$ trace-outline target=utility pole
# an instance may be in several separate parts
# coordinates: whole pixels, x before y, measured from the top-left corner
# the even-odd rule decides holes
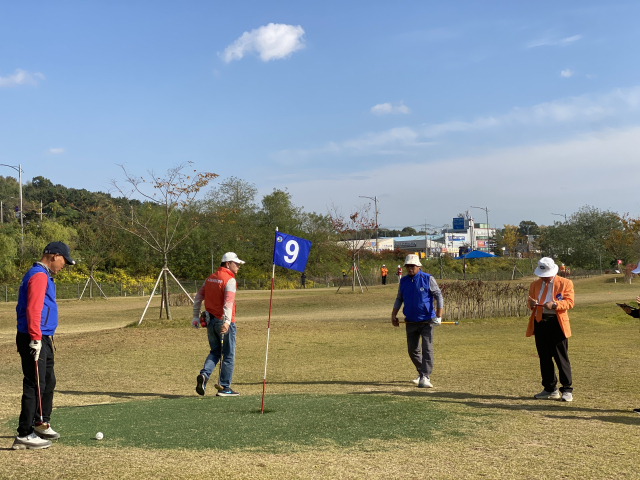
[[[39,212],[40,218],[40,223],[42,223],[43,211],[43,203],[41,199],[40,204],[40,214]]]
[[[377,200],[377,196],[372,197],[364,196],[359,196],[359,198],[366,198],[374,201],[375,214],[376,232],[376,253],[379,253],[379,249],[378,226],[378,213]]]
[[[471,208],[475,208],[480,209],[485,211],[486,215],[487,225],[486,223],[487,229],[487,237],[486,244],[487,252],[489,252],[490,229],[489,224],[489,211],[488,207],[476,207],[472,206]]]

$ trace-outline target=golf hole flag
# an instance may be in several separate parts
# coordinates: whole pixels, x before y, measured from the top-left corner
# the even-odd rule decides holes
[[[276,227],[272,269],[271,290],[267,331],[267,338],[265,356],[265,362],[263,382],[263,389],[261,407],[261,413],[264,413],[264,405],[266,386],[267,367],[272,305],[275,275],[275,265],[300,272],[304,272],[307,262],[312,242],[294,236],[279,232]]]
[[[273,259],[273,264],[289,269],[301,272],[305,270],[312,242],[304,239],[276,231]]]

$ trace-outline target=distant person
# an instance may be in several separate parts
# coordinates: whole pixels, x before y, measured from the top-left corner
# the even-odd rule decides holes
[[[559,269],[559,275],[562,277],[566,277],[566,267],[564,263],[562,263]]]
[[[412,381],[421,388],[431,388],[430,376],[433,368],[433,350],[432,346],[433,334],[433,327],[440,324],[443,308],[443,297],[435,279],[430,275],[420,270],[421,262],[416,254],[408,254],[404,263],[407,270],[407,276],[403,277],[399,285],[397,297],[393,307],[391,318],[392,324],[396,327],[400,325],[397,315],[404,302],[403,313],[405,317],[408,354],[417,371],[418,377]]]
[[[302,289],[306,289],[306,274],[307,273],[303,272],[300,277],[301,287]]]
[[[543,386],[544,390],[533,397],[537,399],[560,399],[566,402],[572,402],[572,382],[571,367],[568,355],[568,339],[571,335],[568,312],[574,305],[574,289],[573,284],[570,280],[557,276],[558,268],[552,258],[544,257],[538,261],[538,265],[534,273],[539,278],[530,284],[528,306],[532,312],[530,316],[526,333],[527,338],[534,334],[536,347],[538,353]],[[558,379],[555,374],[554,361],[558,368],[561,387],[558,392],[557,385]]]
[[[241,265],[246,263],[239,259],[235,253],[229,252],[223,255],[220,266],[217,271],[209,276],[198,292],[194,300],[192,325],[197,329],[200,325],[200,311],[202,302],[204,299],[207,322],[207,332],[210,349],[210,353],[206,358],[204,365],[197,378],[196,392],[200,395],[204,395],[208,381],[217,363],[221,361],[218,396],[238,396],[239,394],[230,388],[234,369],[236,338],[235,313],[236,309],[235,300],[237,285],[235,277]]]
[[[400,283],[402,276],[402,267],[399,265],[398,264],[396,274],[398,278],[398,283]]]
[[[346,281],[347,277],[347,272],[344,268],[342,271],[342,279],[343,283]]]
[[[381,273],[382,285],[386,285],[388,270],[385,265],[384,263],[381,268]]]
[[[18,353],[20,354],[23,374],[21,408],[19,419],[18,434],[12,446],[13,450],[28,449],[43,449],[51,446],[51,439],[57,439],[61,436],[51,428],[50,424],[56,380],[54,370],[54,356],[53,339],[58,323],[58,311],[56,299],[56,290],[53,276],[60,272],[66,265],[74,265],[75,261],[71,259],[69,247],[62,242],[50,242],[45,248],[41,259],[32,266],[24,276],[19,287],[17,308],[17,332],[16,341]],[[39,379],[36,379],[36,363],[38,368]]]
[[[640,310],[637,308],[632,308],[627,305],[620,305],[626,313],[634,318],[640,318]],[[630,272],[633,274],[640,274],[640,262],[638,262],[637,267]],[[640,308],[640,295],[636,296],[636,301]],[[635,408],[632,412],[640,414],[640,408]]]

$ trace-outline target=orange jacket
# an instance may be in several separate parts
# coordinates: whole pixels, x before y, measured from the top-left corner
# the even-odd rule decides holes
[[[209,276],[205,282],[204,289],[204,300],[206,310],[217,318],[222,319],[224,314],[225,288],[228,282],[236,276],[228,269],[224,267],[219,267],[215,273]],[[235,319],[236,306],[234,301],[233,305],[231,322],[234,323]]]
[[[386,267],[382,267],[381,270],[381,276],[387,276],[388,270]]]
[[[553,289],[552,294],[553,300],[557,305],[556,312],[560,326],[566,338],[570,338],[571,334],[569,318],[567,311],[574,307],[574,289],[572,281],[556,275],[553,281]],[[529,296],[534,299],[538,300],[543,282],[540,278],[531,283],[529,290]],[[541,307],[535,307],[530,316],[525,336],[529,337],[534,334],[534,325],[536,313],[536,309]]]

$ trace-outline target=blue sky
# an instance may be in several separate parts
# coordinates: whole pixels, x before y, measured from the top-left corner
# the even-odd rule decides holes
[[[250,180],[265,194],[275,187],[289,189],[297,204],[324,214],[333,203],[347,212],[361,202],[358,195],[379,196],[382,225],[444,224],[471,205],[489,206],[492,224],[516,223],[525,219],[547,224],[559,219],[550,213],[570,213],[587,204],[639,216],[640,144],[640,65],[638,59],[640,5],[636,2],[328,2],[117,2],[56,2],[5,2],[0,11],[0,163],[22,164],[27,179],[39,174],[70,187],[109,190],[109,179],[123,179],[117,163],[140,175],[150,168],[160,172],[183,161],[193,161],[197,169]]]

